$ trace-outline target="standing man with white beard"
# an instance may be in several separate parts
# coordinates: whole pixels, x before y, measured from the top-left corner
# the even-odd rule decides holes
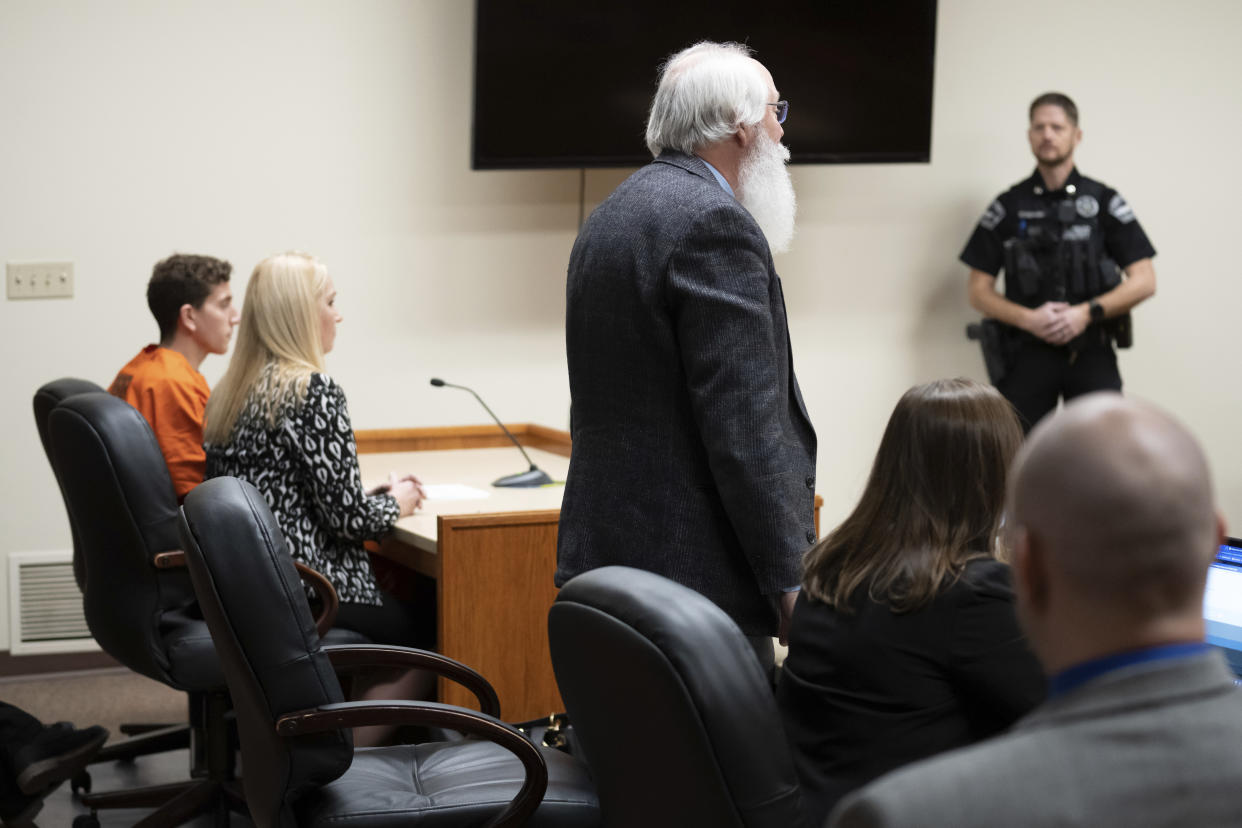
[[[646,142],[655,159],[620,185],[586,220],[570,256],[567,293],[567,340],[573,449],[559,525],[557,584],[596,567],[620,563],[656,572],[706,595],[730,615],[750,639],[764,667],[771,668],[773,634],[784,636],[801,576],[801,554],[815,539],[813,512],[816,439],[794,375],[783,295],[770,252],[786,250],[793,235],[795,201],[781,138],[788,104],[780,99],[771,76],[744,45],[703,42],[675,54],[664,66],[647,125]]]

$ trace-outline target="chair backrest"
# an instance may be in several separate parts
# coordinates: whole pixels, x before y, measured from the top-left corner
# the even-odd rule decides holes
[[[177,688],[181,686],[168,672],[169,662],[160,627],[165,612],[190,605],[194,597],[185,570],[157,570],[152,562],[157,553],[179,549],[177,503],[168,470],[153,433],[142,415],[127,403],[102,391],[70,396],[50,411],[48,427],[52,461],[72,520],[78,531],[78,547],[85,564],[84,612],[91,633],[103,649],[131,669]]]
[[[183,501],[181,530],[188,563],[201,610],[211,632],[235,706],[241,744],[244,788],[251,817],[258,826],[294,826],[292,804],[304,793],[342,775],[352,762],[352,739],[349,731],[332,731],[286,739],[276,734],[275,722],[281,715],[345,700],[335,673],[322,648],[299,578],[278,525],[261,493],[249,484],[230,476],[208,480],[193,489]]]
[[[51,411],[64,400],[77,394],[104,391],[101,387],[87,380],[75,378],[63,378],[46,383],[36,391],[33,400],[33,408],[36,425],[42,445],[50,464],[52,460],[51,446],[48,431],[48,423]],[[85,575],[82,557],[79,551],[78,531],[70,515],[69,521],[73,540],[73,570],[76,581],[80,589],[85,589]],[[63,486],[53,464],[53,471],[64,500]]]
[[[597,788],[605,824],[612,826],[787,826],[803,825],[797,779],[771,689],[747,639],[720,608],[698,593],[653,573],[627,567],[612,566],[589,571],[566,583],[549,613],[551,654],[558,685]]]

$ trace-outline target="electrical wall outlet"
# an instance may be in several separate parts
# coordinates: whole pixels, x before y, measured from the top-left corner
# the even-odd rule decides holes
[[[71,298],[74,293],[74,267],[72,262],[57,262],[53,263],[6,263],[7,299]]]

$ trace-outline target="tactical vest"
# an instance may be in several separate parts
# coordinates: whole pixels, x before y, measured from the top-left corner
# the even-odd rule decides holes
[[[1062,301],[1074,304],[1086,301],[1108,291],[1121,282],[1119,266],[1106,253],[1099,221],[1105,189],[1096,182],[1080,181],[1051,197],[1025,188],[1017,194],[1013,206],[1017,227],[1016,235],[1005,241],[1005,295],[1013,302],[1033,308],[1049,301]]]

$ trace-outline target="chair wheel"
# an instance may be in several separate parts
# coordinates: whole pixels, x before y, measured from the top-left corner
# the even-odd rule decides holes
[[[83,770],[75,774],[71,779],[70,783],[71,789],[74,794],[85,793],[91,793],[92,781],[89,771]]]
[[[72,824],[72,828],[100,828],[100,823],[96,815],[92,814],[81,814],[75,817]]]

